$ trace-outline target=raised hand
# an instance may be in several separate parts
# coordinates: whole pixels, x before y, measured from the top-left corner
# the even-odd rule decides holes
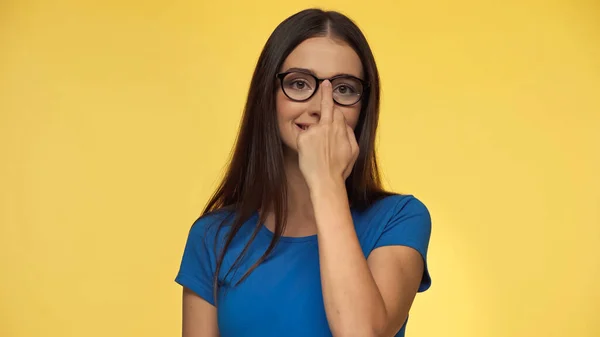
[[[352,128],[348,125],[342,112],[335,107],[332,95],[332,87],[330,81],[326,80],[321,85],[322,94],[321,107],[321,114],[319,123],[312,126],[307,130],[299,134],[297,140],[300,169],[310,187],[320,183],[345,181],[351,172],[359,153],[359,148]]]

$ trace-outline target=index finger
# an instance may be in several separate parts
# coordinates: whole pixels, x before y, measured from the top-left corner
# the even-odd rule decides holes
[[[322,87],[321,110],[320,123],[324,124],[325,123],[331,123],[333,118],[333,110],[334,104],[332,94],[332,88],[331,84],[329,80],[322,81]]]

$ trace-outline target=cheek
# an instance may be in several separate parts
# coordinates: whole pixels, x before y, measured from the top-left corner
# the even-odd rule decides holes
[[[285,118],[285,112],[287,109],[285,105],[285,100],[280,97],[281,95],[278,94],[276,100],[276,107],[277,119],[280,124]]]
[[[275,108],[277,112],[277,121],[281,124],[288,122],[293,119],[296,119],[303,111],[303,105],[296,102],[291,101],[280,91],[277,95],[275,102]]]
[[[361,109],[361,105],[360,104],[352,107],[345,107],[342,111],[345,117],[347,122],[352,128],[353,129],[355,129],[357,124]]]

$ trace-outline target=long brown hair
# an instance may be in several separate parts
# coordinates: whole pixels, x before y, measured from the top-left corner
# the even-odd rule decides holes
[[[338,12],[315,9],[307,9],[291,16],[278,25],[267,41],[258,60],[251,82],[244,111],[232,157],[224,177],[203,211],[202,216],[218,210],[228,209],[233,221],[228,225],[224,243],[218,254],[216,270],[214,277],[214,296],[216,301],[219,284],[218,278],[226,251],[244,223],[259,209],[268,207],[273,210],[275,222],[274,235],[267,249],[258,261],[248,269],[236,285],[244,280],[271,253],[285,229],[287,216],[287,195],[282,142],[277,123],[275,100],[277,89],[276,76],[285,60],[295,47],[308,38],[320,36],[330,36],[343,41],[353,48],[360,58],[366,80],[369,84],[355,131],[355,135],[361,150],[352,172],[345,182],[350,206],[361,211],[380,199],[393,193],[382,190],[375,151],[375,139],[379,115],[380,87],[379,76],[372,52],[363,34],[352,20]],[[262,213],[246,245],[225,276],[238,267],[267,217]],[[219,225],[219,230],[223,229],[230,218],[226,217]]]

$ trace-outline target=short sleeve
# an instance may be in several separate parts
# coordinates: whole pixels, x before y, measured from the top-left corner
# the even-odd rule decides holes
[[[213,285],[214,275],[216,268],[216,259],[214,249],[214,236],[210,235],[209,226],[209,219],[201,217],[192,226],[189,232],[182,258],[179,271],[175,279],[177,283],[191,290],[199,296],[214,306],[215,304],[213,292]]]
[[[430,214],[426,206],[419,200],[412,196],[406,196],[399,200],[395,206],[393,211],[394,213],[384,228],[373,249],[384,246],[399,245],[411,247],[420,253],[424,261],[424,272],[418,292],[422,292],[428,289],[431,285],[431,279],[427,263],[427,254],[431,233],[431,219]]]

